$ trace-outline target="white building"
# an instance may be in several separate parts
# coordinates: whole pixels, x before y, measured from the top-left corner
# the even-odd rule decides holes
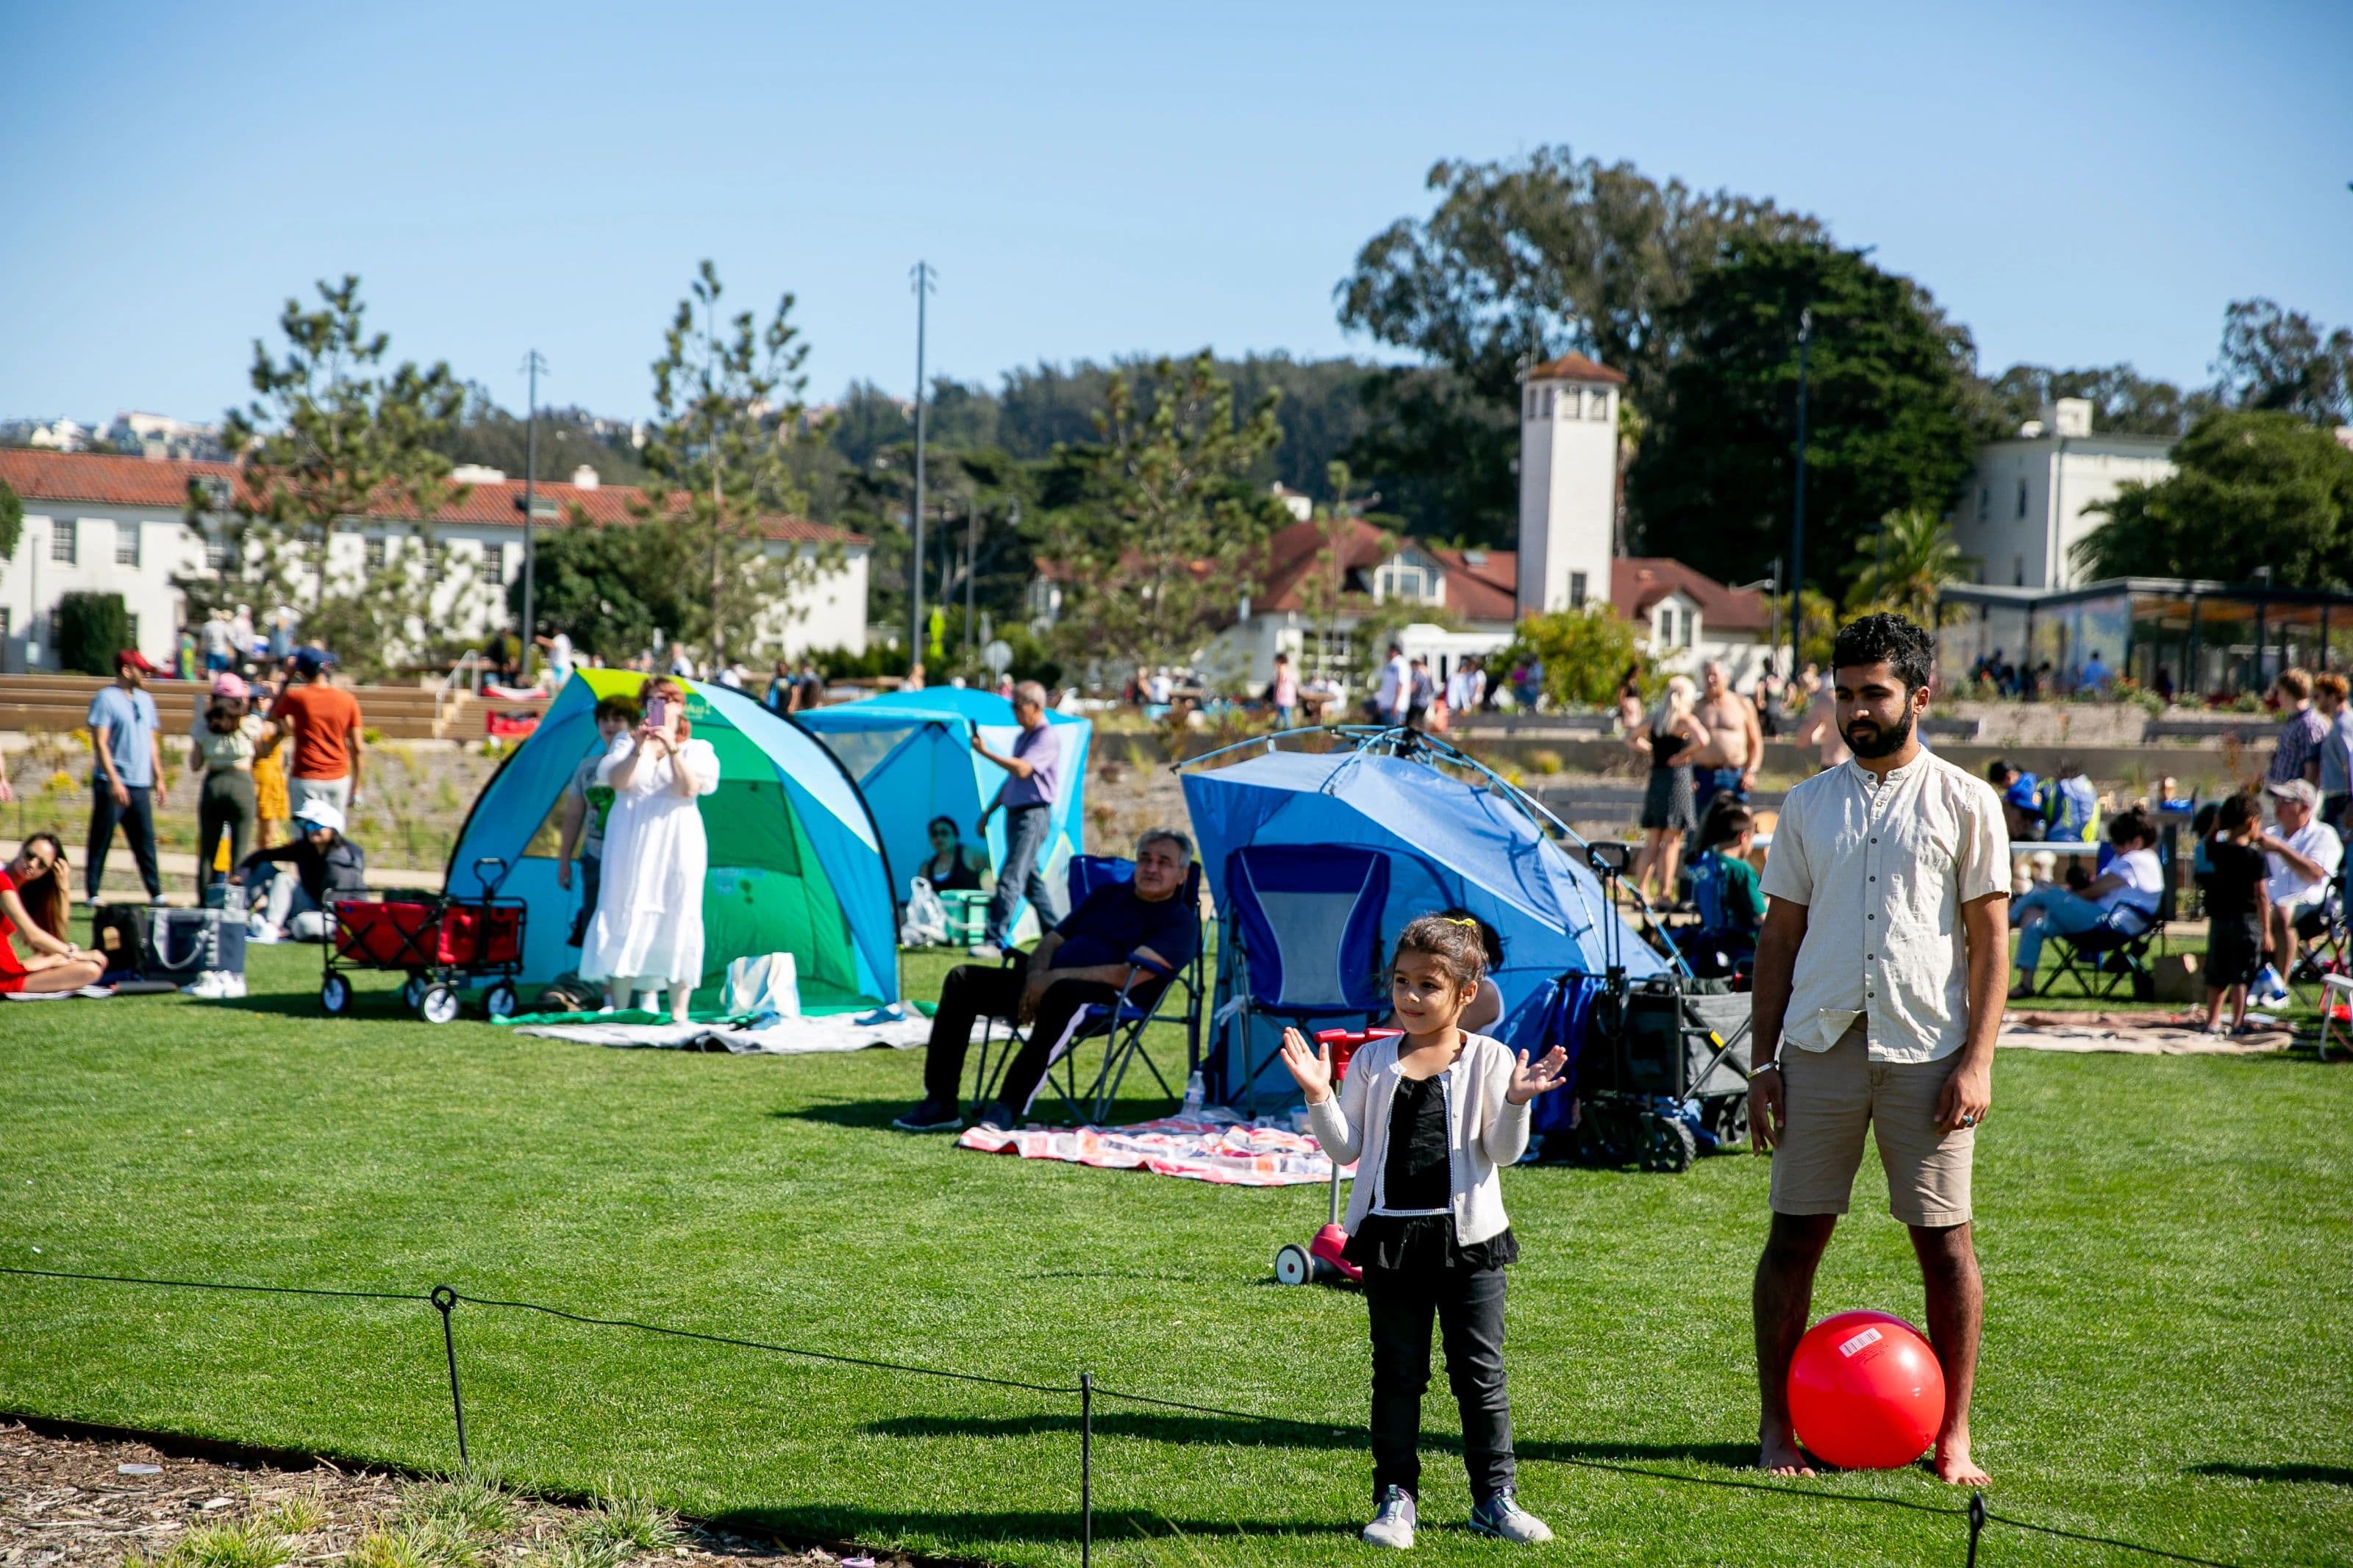
[[[1618,411],[1627,376],[1574,353],[1533,367],[1524,378],[1521,437],[1517,610],[1523,616],[1578,607],[1609,591],[1618,470]]]
[[[1735,687],[1745,687],[1762,673],[1764,662],[1780,646],[1771,642],[1770,608],[1766,595],[1753,589],[1729,587],[1672,558],[1621,557],[1612,563],[1610,602],[1620,614],[1635,625],[1642,651],[1661,672],[1697,677],[1702,666],[1711,659],[1725,662]]]
[[[25,509],[24,532],[12,559],[0,563],[0,668],[54,668],[56,653],[47,621],[61,595],[73,590],[122,595],[138,647],[160,665],[170,666],[183,618],[184,597],[173,580],[218,567],[221,535],[190,528],[185,510],[191,483],[210,487],[226,507],[239,473],[235,465],[0,448],[0,479],[16,490]],[[433,521],[438,613],[460,637],[484,637],[504,619],[504,589],[522,570],[522,484],[491,469],[469,469],[475,481],[466,498]],[[871,542],[862,537],[789,516],[766,519],[770,553],[812,555],[831,544],[841,547],[840,565],[802,587],[767,629],[766,647],[785,656],[807,648],[864,648]],[[627,487],[599,487],[591,469],[569,484],[540,481],[533,512],[540,529],[562,529],[575,505],[594,523],[628,522],[640,492]],[[354,575],[417,543],[410,519],[372,516],[338,533],[331,548],[331,568]]]
[[[2106,518],[2102,510],[2128,480],[2156,482],[2174,473],[2168,437],[2095,434],[2088,399],[2058,399],[2046,419],[2026,423],[2016,437],[1985,445],[1950,521],[1960,551],[1978,561],[1978,583],[2051,591],[2079,585],[2072,548]]]

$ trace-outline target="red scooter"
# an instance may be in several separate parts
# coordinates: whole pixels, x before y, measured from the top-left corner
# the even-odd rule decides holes
[[[1303,1285],[1317,1279],[1328,1281],[1342,1278],[1360,1284],[1363,1270],[1341,1256],[1349,1237],[1340,1223],[1341,1166],[1334,1159],[1331,1179],[1328,1220],[1306,1247],[1288,1243],[1280,1247],[1273,1261],[1277,1282],[1288,1286]],[[1404,1032],[1392,1026],[1360,1030],[1329,1029],[1316,1032],[1313,1037],[1318,1045],[1330,1047],[1335,1094],[1357,1049],[1372,1039],[1399,1036]]]

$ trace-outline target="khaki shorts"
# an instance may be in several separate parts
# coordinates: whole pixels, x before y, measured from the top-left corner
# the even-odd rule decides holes
[[[1861,1163],[1866,1130],[1873,1133],[1888,1180],[1891,1214],[1906,1226],[1937,1227],[1967,1224],[1971,1216],[1971,1178],[1975,1128],[1939,1133],[1934,1124],[1939,1096],[1959,1060],[1958,1052],[1925,1063],[1873,1062],[1868,1057],[1863,1028],[1858,1024],[1827,1052],[1785,1046],[1780,1055],[1787,1121],[1772,1156],[1770,1202],[1773,1212],[1792,1215],[1842,1215],[1848,1212],[1853,1181]]]

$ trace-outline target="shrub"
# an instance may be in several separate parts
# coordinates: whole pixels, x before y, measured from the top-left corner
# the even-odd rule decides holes
[[[130,616],[121,594],[76,591],[61,595],[53,615],[57,657],[62,668],[85,674],[111,676],[116,654],[132,645]]]
[[[1526,753],[1525,759],[1528,770],[1539,775],[1548,776],[1556,774],[1563,771],[1564,762],[1559,752],[1547,749],[1535,749]]]

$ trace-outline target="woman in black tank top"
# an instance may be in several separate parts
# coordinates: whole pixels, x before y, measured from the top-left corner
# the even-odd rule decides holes
[[[935,891],[965,890],[978,891],[982,886],[980,871],[983,861],[961,842],[959,831],[953,818],[944,816],[934,818],[928,828],[932,851],[916,873],[929,881]]]

